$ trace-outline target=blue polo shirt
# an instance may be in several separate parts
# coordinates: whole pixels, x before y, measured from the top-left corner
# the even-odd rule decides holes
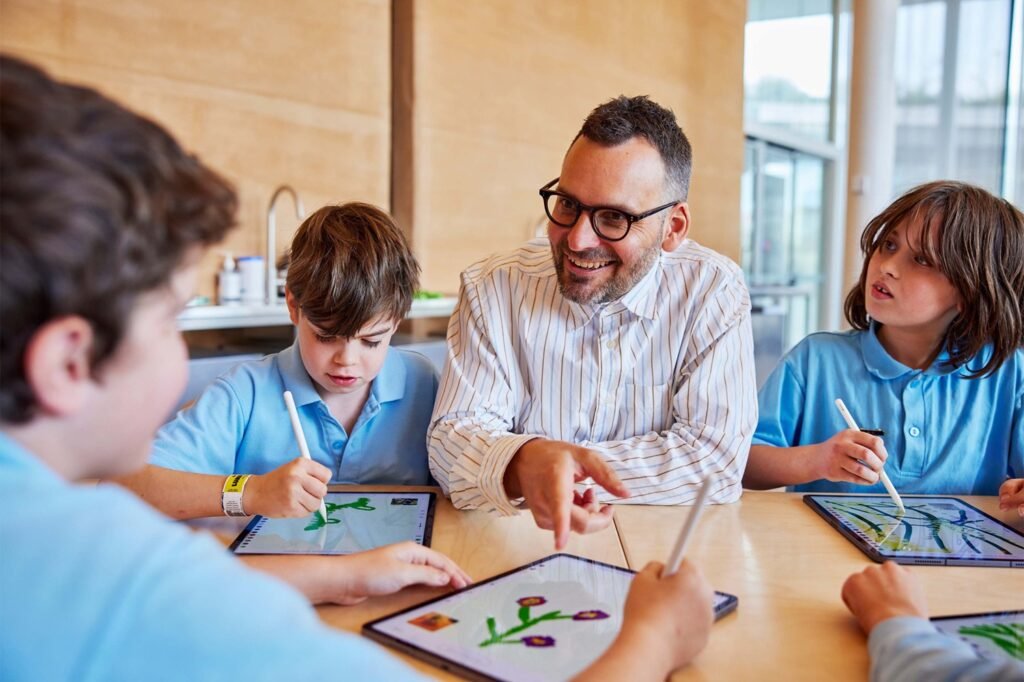
[[[209,537],[167,520],[133,495],[113,484],[73,485],[60,478],[34,456],[0,432],[0,624],[0,678],[7,681],[114,680],[265,680],[410,679],[416,674],[369,642],[324,626],[303,596],[283,583],[245,567]]]
[[[992,353],[987,347],[965,367],[955,370],[944,363],[945,353],[924,371],[906,367],[891,357],[878,340],[876,327],[864,332],[819,333],[808,336],[784,357],[759,391],[759,422],[752,444],[780,447],[802,446],[823,442],[846,426],[833,401],[841,397],[861,428],[879,428],[885,431],[884,441],[889,455],[886,471],[898,491],[907,493],[995,495],[1006,477],[1024,477],[1024,349],[1014,353],[991,375],[976,380],[965,377],[969,367],[980,367]],[[800,492],[886,492],[880,483],[870,486],[822,480],[790,488]]]
[[[389,347],[381,372],[372,382],[370,393],[350,435],[330,413],[303,366],[297,343],[282,352],[239,365],[213,382],[190,408],[183,410],[157,433],[150,463],[167,468],[204,474],[265,474],[300,455],[282,395],[286,389],[292,392],[312,458],[330,468],[333,483],[424,485],[432,483],[427,465],[426,434],[437,389],[437,374],[428,360],[418,353]]]

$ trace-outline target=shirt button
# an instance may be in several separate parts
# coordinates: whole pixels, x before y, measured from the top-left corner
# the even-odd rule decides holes
[[[919,386],[921,382],[917,379],[914,380],[910,382],[910,386],[915,388]]]
[[[337,440],[339,441],[334,441],[332,444],[332,448],[341,450],[340,449],[345,445],[344,441],[343,441]]]
[[[919,428],[915,426],[913,426],[909,428],[908,432],[911,437],[918,437],[921,433]]]
[[[616,340],[612,339],[607,342],[606,347],[611,350],[613,350],[617,348],[618,344]]]

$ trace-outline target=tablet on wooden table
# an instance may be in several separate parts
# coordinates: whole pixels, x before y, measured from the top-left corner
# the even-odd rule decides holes
[[[946,496],[902,496],[906,511],[901,515],[894,502],[886,495],[830,495],[810,494],[803,497],[806,503],[875,562],[890,560],[903,564],[1013,567],[1024,568],[1024,535],[958,498]]]
[[[563,680],[571,678],[597,659],[613,641],[621,626],[624,603],[634,571],[568,554],[556,554],[469,587],[369,623],[362,628],[365,636],[472,680]],[[737,608],[736,596],[716,592],[714,603],[716,619]]]
[[[1024,610],[932,617],[931,621],[939,630],[953,637],[958,638],[972,646],[979,656],[992,659],[1007,658],[1020,662],[1024,671]]]
[[[431,492],[398,492],[329,492],[324,499],[327,515],[326,524],[316,512],[307,517],[281,519],[256,516],[228,548],[232,551],[241,554],[350,554],[409,540],[429,547],[435,510],[436,494]]]

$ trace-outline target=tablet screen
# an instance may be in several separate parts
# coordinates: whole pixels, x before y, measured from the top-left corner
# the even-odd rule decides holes
[[[620,629],[624,603],[634,572],[622,568],[566,554],[557,554],[470,587],[365,625],[363,631],[367,636],[472,679],[527,680],[566,680],[587,667],[609,646]],[[735,596],[715,593],[716,618],[736,608]]]
[[[377,492],[371,493],[329,492],[324,499],[328,519],[325,524],[317,513],[305,517],[281,519],[256,516],[228,548],[238,554],[349,554],[408,540],[429,546],[434,512],[435,494],[428,492]]]
[[[957,498],[944,496],[903,496],[906,514],[899,514],[895,503],[887,496],[863,495],[806,495],[803,500],[876,561],[891,559],[900,563],[964,565],[991,565],[1024,567],[1024,535]]]
[[[932,623],[941,631],[962,640],[971,645],[980,656],[993,659],[1008,658],[1018,661],[1024,666],[1024,611],[1009,611],[931,618]]]

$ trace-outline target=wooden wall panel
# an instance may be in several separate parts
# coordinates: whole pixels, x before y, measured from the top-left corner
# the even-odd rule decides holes
[[[386,0],[306,0],[284,3],[273,0],[163,0],[135,3],[112,0],[4,0],[0,6],[0,49],[48,68],[55,76],[91,85],[160,122],[204,160],[236,183],[241,199],[240,225],[223,247],[239,254],[263,252],[266,205],[275,186],[287,182],[299,190],[309,211],[327,202],[359,199],[388,207],[390,180],[390,3]],[[278,210],[279,250],[287,244],[297,222],[287,197]],[[212,295],[219,258],[215,252],[205,259],[199,293]]]
[[[393,187],[396,208],[407,204],[415,246],[424,267],[424,286],[454,292],[458,273],[470,262],[494,251],[514,247],[533,233],[544,214],[536,189],[558,174],[562,157],[585,116],[595,105],[620,94],[646,94],[675,111],[695,150],[695,168],[690,197],[694,238],[736,259],[739,254],[739,197],[743,159],[742,94],[743,35],[747,4],[742,0],[660,0],[561,2],[534,0],[476,2],[395,0],[397,22],[411,22],[410,44],[396,46],[396,73],[410,82],[407,111],[413,156],[396,147],[394,161],[412,181]]]

